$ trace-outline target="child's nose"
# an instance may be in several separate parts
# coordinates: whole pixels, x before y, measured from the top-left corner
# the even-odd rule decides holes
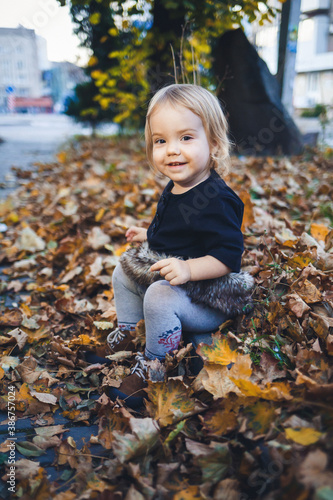
[[[176,154],[180,154],[180,150],[179,143],[176,141],[170,141],[168,144],[167,150],[167,154],[170,155]]]

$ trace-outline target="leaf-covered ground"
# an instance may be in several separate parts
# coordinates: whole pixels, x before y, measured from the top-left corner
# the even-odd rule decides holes
[[[76,499],[199,499],[230,500],[263,499],[324,500],[333,499],[332,449],[333,445],[333,245],[333,167],[321,153],[308,151],[302,158],[235,158],[227,181],[245,202],[243,266],[255,276],[254,312],[221,325],[210,346],[200,345],[198,352],[204,360],[204,367],[196,377],[190,369],[191,346],[184,346],[166,361],[167,372],[165,382],[149,382],[147,404],[140,413],[110,401],[102,389],[107,386],[118,386],[133,364],[135,353],[122,355],[109,367],[84,363],[83,350],[92,348],[104,356],[106,337],[116,323],[111,277],[119,255],[127,248],[124,232],[133,223],[148,227],[166,181],[156,180],[146,165],[143,143],[135,137],[110,141],[99,139],[77,143],[58,155],[58,163],[37,166],[34,172],[17,171],[22,187],[0,206],[0,221],[9,227],[0,237],[1,291],[0,342],[1,426],[10,429],[12,420],[6,420],[15,393],[16,426],[25,421],[32,428],[26,439],[16,441],[16,452],[25,457],[16,462],[16,498],[69,500]],[[1,434],[0,453],[2,493],[7,489],[10,435]],[[52,448],[57,479],[51,479],[41,463],[43,456]],[[79,445],[67,432],[72,424],[88,430],[88,439]],[[144,321],[137,325],[138,351],[144,346]]]

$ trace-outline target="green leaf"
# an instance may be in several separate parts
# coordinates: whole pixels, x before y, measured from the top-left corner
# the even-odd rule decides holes
[[[67,389],[71,392],[76,393],[83,392],[87,392],[92,390],[92,388],[91,387],[87,388],[79,387],[73,384],[66,382]]]
[[[46,452],[40,448],[36,445],[30,442],[26,441],[23,441],[19,443],[16,443],[16,447],[19,452],[23,455],[29,457],[37,457],[42,455]]]
[[[314,500],[332,500],[333,498],[333,489],[328,486],[325,486],[320,488],[315,491]]]

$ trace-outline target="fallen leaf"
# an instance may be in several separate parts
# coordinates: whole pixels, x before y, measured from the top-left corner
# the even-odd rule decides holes
[[[141,455],[145,455],[155,447],[159,441],[159,426],[152,418],[129,418],[129,424],[133,434],[116,431],[113,432],[114,439],[112,443],[112,448],[113,452],[120,462],[124,463],[136,457],[140,457]]]
[[[329,234],[330,230],[328,227],[323,224],[312,223],[310,227],[310,232],[312,237],[313,236],[316,240],[321,241],[325,241],[326,236]]]
[[[236,361],[237,357],[237,351],[233,351],[229,346],[228,340],[219,333],[211,335],[212,341],[211,345],[200,343],[196,351],[207,363],[211,363],[223,365],[228,365]]]
[[[231,458],[228,444],[215,442],[212,441],[208,446],[189,439],[186,439],[186,448],[195,458],[196,463],[200,466],[202,472],[203,482],[209,481],[215,483],[221,480],[226,475],[231,463]]]
[[[25,456],[35,457],[43,455],[46,452],[33,443],[26,441],[22,441],[20,442],[16,442],[16,447],[19,452]]]
[[[45,249],[46,245],[42,238],[41,238],[27,225],[19,234],[19,236],[14,245],[20,250],[25,250],[33,253],[37,251],[41,251]]]
[[[305,459],[300,465],[299,471],[299,475],[301,482],[307,486],[316,488],[326,486],[333,488],[333,474],[331,470],[327,470],[328,460],[327,454],[318,449],[313,451],[309,452]]]
[[[16,461],[15,465],[16,469],[16,479],[19,480],[26,479],[30,477],[34,477],[39,471],[40,467],[40,463],[38,462],[27,459],[21,459]]]
[[[10,310],[6,310],[1,314],[0,319],[0,326],[20,326],[23,318],[22,312],[18,309],[15,308]]]
[[[295,442],[304,446],[307,446],[317,442],[323,435],[321,432],[319,432],[312,428],[307,427],[299,428],[294,428],[290,427],[285,429],[285,434],[287,438],[292,440]]]
[[[155,419],[161,427],[163,427],[179,421],[203,409],[200,403],[191,398],[190,395],[191,391],[179,380],[170,380],[166,382],[148,382],[148,387],[147,392],[149,399],[146,403],[146,407],[149,415]]]

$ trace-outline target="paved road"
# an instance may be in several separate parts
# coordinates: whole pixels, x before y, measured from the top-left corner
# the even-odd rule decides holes
[[[15,166],[25,169],[31,168],[34,162],[47,162],[54,161],[57,150],[69,139],[77,134],[82,134],[86,135],[90,134],[90,129],[74,123],[70,118],[65,115],[49,114],[37,114],[33,115],[23,114],[0,114],[0,137],[4,142],[0,143],[0,186],[5,185],[5,188],[0,189],[0,199],[4,199],[14,187],[15,179],[11,171],[11,166]],[[116,127],[111,125],[102,129],[101,132],[106,134],[114,132]]]

